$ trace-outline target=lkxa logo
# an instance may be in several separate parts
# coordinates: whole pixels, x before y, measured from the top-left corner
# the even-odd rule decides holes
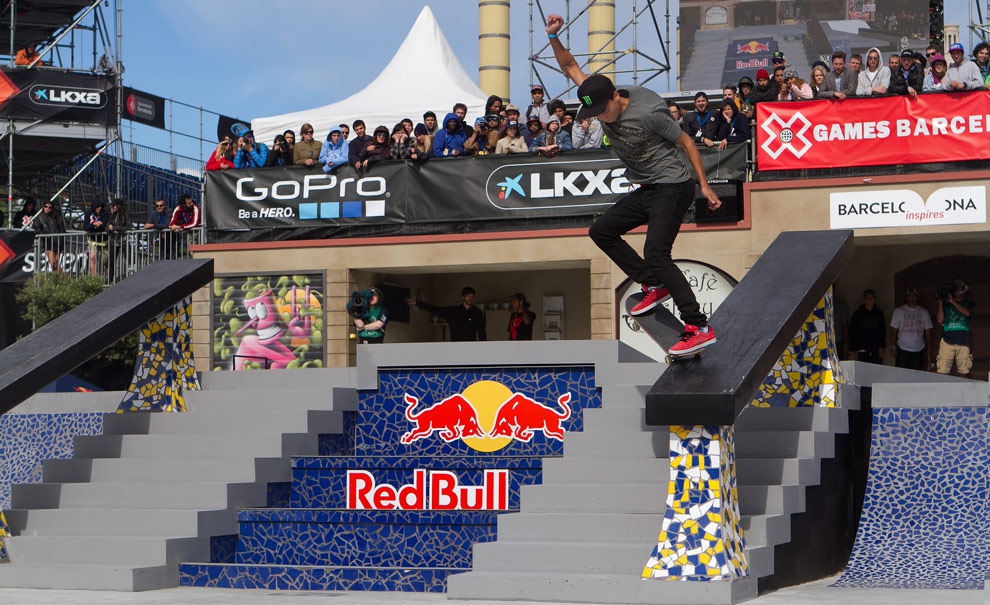
[[[616,167],[616,160],[569,161],[526,164],[513,164],[501,166],[490,174],[486,183],[486,194],[490,203],[496,207],[505,210],[603,205],[612,204],[616,196],[628,193],[635,187],[625,177],[625,167]]]
[[[90,109],[98,109],[105,106],[107,97],[103,91],[92,89],[84,89],[45,85],[36,85],[29,90],[29,97],[34,104],[76,107]]]

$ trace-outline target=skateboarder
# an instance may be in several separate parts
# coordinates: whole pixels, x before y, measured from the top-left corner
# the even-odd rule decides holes
[[[635,315],[646,314],[672,295],[686,328],[679,341],[667,351],[672,356],[691,355],[715,343],[715,331],[710,328],[689,284],[671,258],[672,247],[685,213],[694,201],[694,183],[677,147],[685,152],[711,210],[717,210],[722,203],[708,184],[700,156],[694,142],[671,117],[665,101],[653,91],[635,86],[617,90],[611,80],[600,74],[589,76],[583,73],[575,59],[556,36],[565,23],[560,15],[552,14],[547,17],[546,31],[561,71],[579,86],[577,95],[582,104],[576,120],[597,116],[611,145],[626,168],[625,177],[640,187],[621,198],[595,222],[588,232],[595,243],[631,278],[642,285],[644,298],[631,312]],[[643,224],[648,225],[643,258],[621,236]]]

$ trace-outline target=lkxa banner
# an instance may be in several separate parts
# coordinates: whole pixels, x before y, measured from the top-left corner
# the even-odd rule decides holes
[[[985,144],[990,130],[990,91],[975,92],[922,94],[915,99],[905,96],[778,103],[762,103],[757,106],[757,163],[759,170],[784,170],[966,161],[990,158],[990,148]]]
[[[54,122],[71,122],[104,126],[114,123],[116,102],[115,87],[116,80],[114,76],[70,73],[33,69],[2,69],[0,73],[0,118],[8,119],[43,120]]]

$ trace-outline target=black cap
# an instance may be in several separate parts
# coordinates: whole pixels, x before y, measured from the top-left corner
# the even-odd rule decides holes
[[[600,74],[595,74],[585,79],[578,89],[577,95],[581,105],[576,119],[579,120],[594,117],[604,112],[617,89],[609,78]]]
[[[754,85],[753,80],[747,76],[743,76],[739,81],[739,86],[747,85],[752,86]]]
[[[423,114],[424,121],[426,117],[432,117],[435,121],[437,118],[436,114],[432,111],[428,111]]]
[[[914,58],[914,52],[909,49],[905,49],[901,51],[900,56],[900,57],[904,58],[902,57]]]
[[[702,97],[708,100],[708,96],[705,92],[701,91],[699,91],[699,92],[695,94],[694,99],[697,100],[698,98],[702,98]]]

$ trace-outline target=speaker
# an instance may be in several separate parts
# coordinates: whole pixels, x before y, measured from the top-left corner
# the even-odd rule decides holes
[[[714,211],[709,210],[707,200],[701,193],[700,187],[696,185],[695,214],[695,222],[699,224],[722,223],[734,223],[743,219],[743,201],[742,180],[714,179],[707,182],[722,202],[721,207]]]

